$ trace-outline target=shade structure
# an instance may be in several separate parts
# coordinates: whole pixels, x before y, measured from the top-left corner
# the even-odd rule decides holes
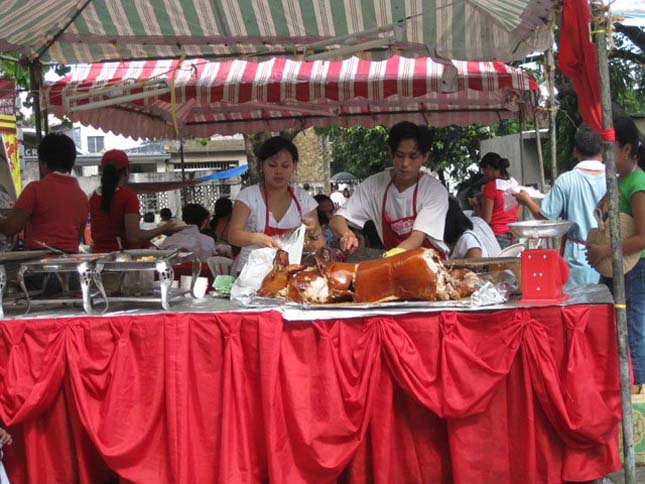
[[[520,105],[527,92],[539,88],[533,78],[527,73],[498,62],[477,62],[455,61],[456,75],[449,86],[452,92],[446,92],[446,66],[427,57],[412,59],[396,56],[384,61],[361,60],[355,57],[341,61],[302,62],[276,58],[260,63],[236,60],[218,63],[201,60],[167,61],[140,61],[76,66],[66,77],[44,86],[41,97],[44,107],[54,114],[108,131],[131,136],[154,138],[276,131],[286,129],[300,129],[313,126],[359,126],[390,125],[403,119],[436,126],[474,124],[490,124],[501,119],[517,118]]]
[[[408,56],[436,54],[442,58],[476,60],[519,60],[537,50],[544,50],[552,44],[551,21],[552,0],[293,0],[287,1],[259,0],[3,0],[0,5],[0,52],[24,60],[70,64],[106,61],[189,57],[252,58],[317,54],[335,50],[339,56],[347,57],[352,52],[363,51],[384,58],[396,51]]]

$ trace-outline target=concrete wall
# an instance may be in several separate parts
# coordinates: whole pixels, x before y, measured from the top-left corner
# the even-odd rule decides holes
[[[298,149],[299,157],[299,161],[294,179],[297,184],[301,186],[305,183],[309,184],[315,193],[327,193],[326,184],[329,178],[328,168],[326,166],[321,138],[315,133],[314,129],[311,128],[299,133],[294,139],[294,143]]]
[[[537,186],[539,182],[539,166],[535,133],[527,133],[524,134],[523,153],[523,170],[520,161],[521,159],[520,138],[519,134],[500,136],[482,141],[480,145],[480,158],[490,152],[495,152],[510,161],[510,174],[524,185],[528,185]],[[548,147],[545,142],[545,134],[542,132],[543,154]]]

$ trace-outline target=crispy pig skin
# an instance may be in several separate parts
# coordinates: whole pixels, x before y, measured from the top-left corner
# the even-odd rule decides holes
[[[282,250],[278,250],[274,259],[274,264],[272,270],[267,274],[263,280],[260,288],[257,293],[258,296],[263,297],[273,298],[284,295],[291,275],[301,269],[301,265],[289,265],[287,252]]]
[[[432,301],[437,299],[438,279],[437,271],[432,269],[426,258],[434,257],[434,252],[430,249],[417,248],[388,258],[360,263],[357,268],[354,287],[355,302],[373,302],[393,300],[427,300]]]
[[[344,263],[332,263],[326,266],[325,270],[320,272],[326,276],[330,291],[349,291],[354,282],[357,266],[356,264]]]

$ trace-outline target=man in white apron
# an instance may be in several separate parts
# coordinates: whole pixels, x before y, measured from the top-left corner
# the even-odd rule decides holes
[[[419,126],[409,122],[400,122],[391,128],[388,137],[388,147],[393,160],[393,167],[371,176],[361,183],[344,206],[340,208],[330,222],[330,227],[335,237],[339,238],[341,249],[352,254],[359,246],[358,240],[348,224],[361,228],[370,220],[374,222],[379,236],[386,250],[397,248],[408,250],[423,246],[435,248],[444,256],[447,249],[442,240],[446,213],[448,208],[448,193],[438,180],[420,169],[428,156],[432,142],[431,134],[427,127]]]

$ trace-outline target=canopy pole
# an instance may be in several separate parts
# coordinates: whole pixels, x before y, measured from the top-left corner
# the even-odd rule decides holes
[[[548,93],[548,98],[547,107],[549,115],[550,144],[551,164],[551,183],[553,183],[557,177],[557,143],[556,120],[555,87],[554,88],[555,78],[555,65],[552,48],[548,48],[545,53],[545,64],[546,78]]]
[[[544,169],[544,162],[541,139],[540,130],[538,120],[537,110],[538,106],[537,99],[537,95],[534,98],[535,101],[533,105],[533,117],[535,129],[536,141],[537,153],[538,157],[539,175],[539,187],[540,191],[544,193],[546,190],[545,176]]]
[[[179,137],[179,142],[180,163],[181,171],[181,177],[183,183],[186,179],[185,167],[184,150],[184,146],[183,137]],[[185,186],[181,189],[181,206],[183,207],[187,202],[187,190]]]
[[[628,360],[628,346],[622,245],[619,221],[619,200],[613,142],[603,140],[607,184],[610,237],[613,250],[612,264],[613,270],[613,290],[615,302],[621,395],[624,463],[624,478],[626,484],[635,484],[635,460],[633,434],[633,425],[631,399],[631,387]],[[610,130],[613,126],[611,96],[609,78],[608,56],[606,35],[611,32],[606,16],[605,6],[592,2],[593,16],[597,23],[593,26],[598,62],[599,87],[602,112],[602,128]]]
[[[520,131],[519,135],[520,153],[520,175],[521,179],[520,181],[520,185],[525,185],[525,169],[524,165],[525,160],[524,151],[524,135],[525,125],[523,107],[520,107]]]
[[[41,71],[41,65],[37,61],[29,64],[30,84],[30,93],[32,96],[34,107],[33,106],[34,111],[36,134],[36,139],[39,144],[42,139],[42,116],[40,104]]]

